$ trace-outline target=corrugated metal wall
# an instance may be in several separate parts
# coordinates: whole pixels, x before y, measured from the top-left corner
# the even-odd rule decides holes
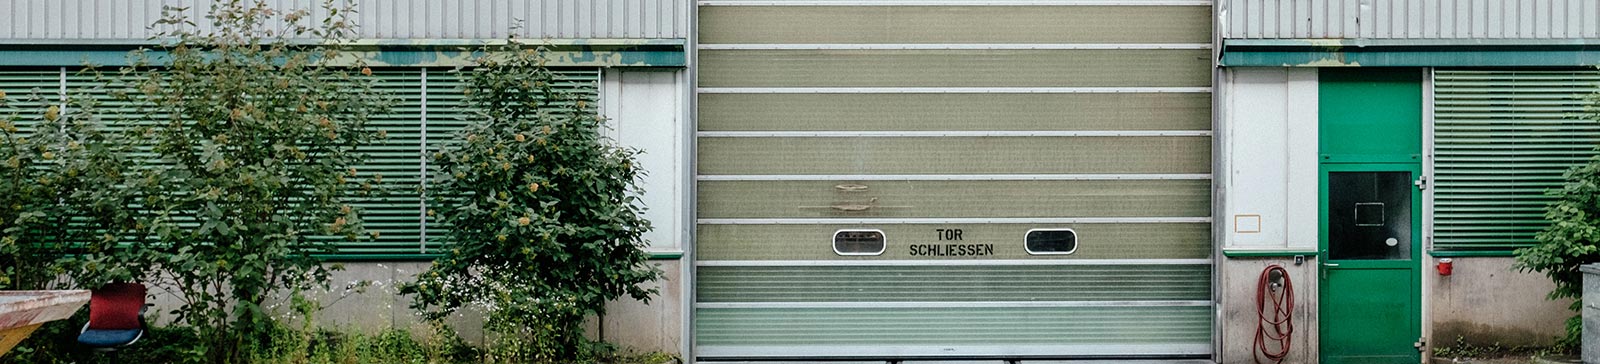
[[[1224,38],[1237,39],[1373,38],[1378,39],[1567,39],[1600,37],[1600,1],[1590,0],[1223,0],[1218,3],[1221,26],[1219,31]]]
[[[360,38],[385,39],[481,39],[502,38],[521,19],[523,37],[579,39],[592,38],[688,38],[690,0],[375,0],[356,2]],[[0,38],[23,39],[115,39],[144,40],[156,34],[148,26],[161,18],[163,6],[189,7],[189,18],[201,24],[211,2],[200,0],[0,0]],[[266,0],[274,9],[312,9],[321,4],[321,0]]]

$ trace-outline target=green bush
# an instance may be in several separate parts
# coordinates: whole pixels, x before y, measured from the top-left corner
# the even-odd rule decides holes
[[[594,361],[594,346],[583,336],[582,324],[586,315],[601,314],[607,301],[626,295],[646,301],[654,292],[639,285],[659,278],[660,272],[647,264],[642,235],[649,227],[637,200],[635,151],[614,146],[599,133],[604,121],[588,101],[554,89],[555,76],[545,65],[545,48],[528,46],[513,40],[499,47],[486,47],[475,68],[459,71],[466,86],[461,90],[477,115],[433,160],[438,169],[433,202],[450,228],[451,250],[402,292],[415,295],[413,305],[431,319],[443,318],[461,307],[477,306],[487,310],[487,327],[499,335],[491,353],[504,362],[555,362]]]
[[[1561,188],[1551,190],[1546,193],[1558,199],[1547,207],[1545,217],[1551,224],[1536,236],[1538,244],[1515,251],[1517,269],[1526,272],[1541,272],[1555,282],[1556,288],[1546,296],[1550,300],[1576,299],[1569,308],[1575,312],[1581,309],[1582,277],[1579,266],[1600,261],[1600,156],[1595,156],[1584,165],[1574,167],[1565,173],[1565,182]],[[1560,346],[1577,347],[1582,331],[1581,318],[1575,314],[1566,322],[1566,335],[1558,341]],[[1600,123],[1600,92],[1590,96],[1585,117],[1586,121]]]
[[[0,108],[28,111],[0,116],[0,290],[62,288],[74,283],[92,286],[111,278],[127,279],[132,275],[119,263],[125,260],[114,256],[118,242],[133,225],[127,206],[130,194],[118,187],[124,182],[124,172],[129,165],[126,147],[118,136],[105,132],[93,117],[92,102],[53,103],[35,92],[14,103],[11,96],[0,92]],[[57,282],[67,272],[78,282]]]
[[[182,306],[170,312],[178,322],[195,328],[209,363],[240,363],[270,334],[274,320],[265,306],[275,295],[326,286],[328,270],[312,254],[331,252],[333,240],[362,238],[360,211],[349,204],[350,199],[372,193],[372,181],[360,179],[354,167],[366,159],[360,148],[378,135],[367,128],[369,118],[388,109],[369,70],[358,63],[342,63],[337,43],[350,31],[349,10],[324,2],[325,19],[308,19],[308,9],[280,12],[257,0],[210,1],[209,27],[195,27],[181,9],[171,8],[156,26],[166,30],[159,63],[144,49],[130,56],[132,65],[102,79],[110,85],[113,97],[139,108],[126,116],[139,149],[155,155],[153,162],[133,171],[127,187],[136,192],[138,243],[132,244],[131,263],[150,271],[142,279],[176,294]]]

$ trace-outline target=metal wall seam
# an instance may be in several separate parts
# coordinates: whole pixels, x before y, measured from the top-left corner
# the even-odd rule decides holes
[[[1211,93],[1211,87],[700,87],[695,92],[705,94],[712,94],[716,93],[731,94],[743,93],[748,94],[925,94],[994,94],[1043,93],[1047,94],[1062,93]]]
[[[696,176],[696,181],[866,181],[870,180],[875,181],[1095,181],[1118,180],[1208,180],[1213,178],[1211,174],[916,174],[912,175],[702,175]]]
[[[428,128],[428,87],[427,83],[428,75],[428,68],[422,67],[419,74],[419,131],[420,142],[419,147],[419,229],[419,254],[425,254],[427,242],[427,222],[428,218],[427,211],[428,197],[427,193],[428,161],[429,156],[427,132]]]
[[[1227,39],[1307,39],[1312,38],[1359,39],[1580,39],[1600,36],[1600,6],[1589,0],[1541,0],[1537,1],[1455,0],[1222,0],[1218,2],[1220,25],[1218,29]]]
[[[453,2],[430,0],[355,1],[356,38],[421,39],[453,38],[468,39],[501,39],[521,20],[520,36],[531,38],[576,39],[611,38],[688,38],[689,31],[683,8],[690,7],[689,0],[631,0],[623,7],[606,0],[464,0]],[[185,13],[192,22],[205,23],[209,3],[196,0],[125,0],[108,7],[100,0],[9,0],[0,19],[11,25],[0,27],[0,38],[27,39],[110,39],[143,40],[160,34],[167,27],[147,28],[161,18],[163,7],[187,7]],[[317,5],[305,0],[265,0],[269,6],[278,10],[315,9]],[[269,27],[282,31],[287,26],[277,21]],[[318,19],[325,11],[313,10],[311,19]],[[210,25],[199,25],[198,30],[210,29]]]
[[[1056,44],[1040,43],[990,44],[929,44],[919,43],[917,44],[701,44],[696,47],[701,50],[1175,50],[1179,49],[1188,50],[1211,49],[1212,45],[1208,43],[1060,43]]]
[[[705,218],[697,219],[697,224],[706,225],[805,225],[809,224],[844,225],[895,224],[1061,224],[1132,223],[1212,223],[1211,217],[1080,217],[1078,218]]]
[[[1213,131],[1207,130],[1114,130],[1110,131],[701,131],[696,134],[700,137],[735,138],[831,138],[850,137],[873,138],[898,137],[1162,137],[1185,136],[1211,136]]]
[[[1214,3],[1209,0],[991,0],[975,1],[953,0],[700,0],[697,4],[701,6],[1210,6]]]
[[[895,301],[873,302],[702,302],[693,304],[696,309],[782,308],[786,309],[807,308],[838,308],[842,309],[861,308],[1001,308],[1028,307],[1170,307],[1209,306],[1214,302],[1207,300],[1144,300],[1140,301],[1124,300],[1108,300],[1104,301],[981,301],[977,302],[963,301]]]
[[[1202,258],[1200,259],[973,259],[951,260],[704,260],[695,262],[695,266],[706,267],[805,267],[828,266],[1031,266],[1084,265],[1107,266],[1148,265],[1213,265],[1213,260]]]

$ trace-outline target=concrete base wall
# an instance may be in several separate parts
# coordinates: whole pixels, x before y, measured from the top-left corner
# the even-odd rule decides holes
[[[1294,328],[1291,338],[1291,348],[1284,363],[1318,363],[1317,340],[1317,264],[1315,256],[1307,256],[1304,263],[1296,266],[1291,258],[1225,258],[1220,261],[1220,296],[1221,318],[1218,324],[1221,330],[1219,353],[1221,363],[1254,363],[1254,340],[1259,321],[1256,301],[1259,278],[1263,270],[1270,265],[1277,264],[1286,268],[1295,293],[1295,306],[1292,312]]]
[[[1434,269],[1437,260],[1429,261],[1424,267],[1428,273],[1424,277],[1432,287],[1432,293],[1427,297],[1432,325],[1431,344],[1436,347],[1456,346],[1458,336],[1464,343],[1481,346],[1499,344],[1504,347],[1553,344],[1555,338],[1564,335],[1565,320],[1577,313],[1568,310],[1571,300],[1552,301],[1545,298],[1554,288],[1554,284],[1541,274],[1523,273],[1512,269],[1514,258],[1507,257],[1454,258],[1452,276],[1439,276]]]
[[[333,273],[330,282],[332,289],[307,294],[323,307],[314,318],[322,327],[344,331],[373,332],[391,328],[407,330],[421,337],[430,333],[430,329],[410,306],[410,298],[399,294],[396,287],[400,283],[409,282],[429,266],[430,262],[362,262],[344,264],[344,270]],[[600,338],[628,350],[643,352],[656,351],[682,355],[683,325],[682,318],[684,293],[681,287],[681,264],[679,260],[657,260],[651,262],[664,272],[664,279],[653,284],[659,293],[646,304],[626,297],[608,304],[606,317],[592,318],[586,333],[592,338]],[[458,334],[468,342],[483,345],[485,335],[481,313],[464,309],[449,321]],[[159,325],[171,322],[172,316],[164,314],[181,306],[177,294],[152,286],[151,291]]]

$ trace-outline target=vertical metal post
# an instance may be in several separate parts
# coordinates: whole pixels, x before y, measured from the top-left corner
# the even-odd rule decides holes
[[[1436,179],[1434,175],[1435,152],[1434,147],[1435,119],[1433,68],[1422,68],[1422,142],[1422,178],[1425,178],[1425,189],[1418,191],[1422,196],[1422,225],[1421,260],[1418,271],[1421,276],[1419,307],[1420,306],[1421,339],[1425,344],[1422,351],[1423,362],[1432,362],[1432,347],[1436,340],[1431,340],[1430,295],[1434,285],[1431,282],[1429,265],[1435,260],[1431,253],[1434,236],[1434,195]]]
[[[427,224],[428,218],[427,209],[428,155],[428,136],[427,132],[428,92],[427,88],[428,72],[427,67],[422,67],[419,74],[420,87],[419,166],[419,254],[425,254],[427,241]]]

